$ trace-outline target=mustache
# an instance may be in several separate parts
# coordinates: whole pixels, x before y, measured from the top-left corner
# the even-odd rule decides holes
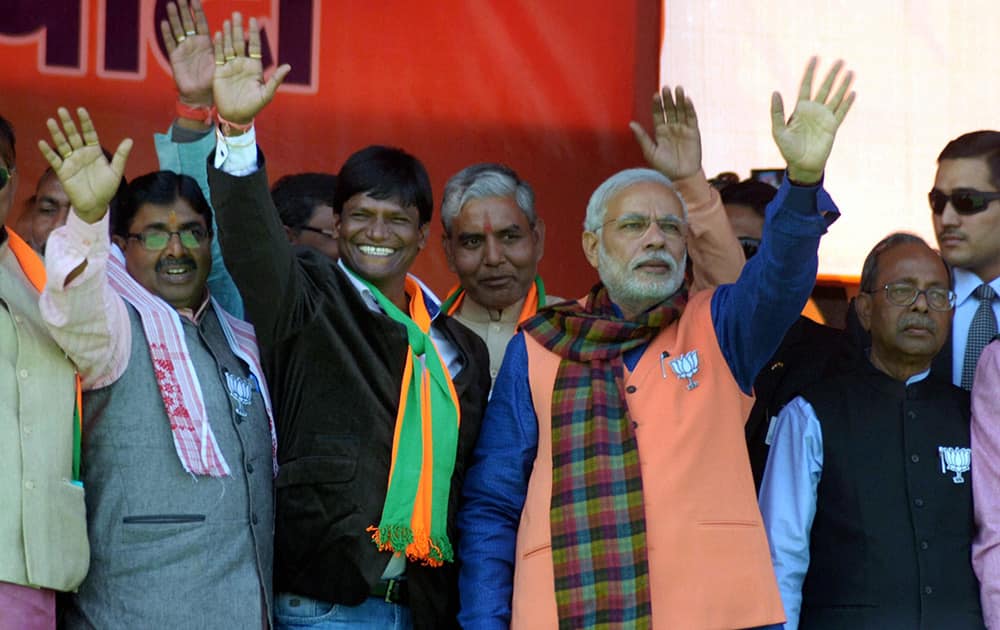
[[[949,228],[948,229],[944,229],[937,233],[937,236],[939,239],[947,237],[951,237],[966,238],[966,235],[961,231],[957,229]]]
[[[671,272],[676,271],[679,266],[678,262],[669,252],[663,251],[652,252],[633,262],[630,266],[631,270],[635,270],[642,265],[653,262],[667,264]]]
[[[924,328],[935,333],[937,332],[937,324],[932,318],[927,315],[919,313],[910,313],[902,317],[898,322],[897,329],[901,331],[909,327],[915,327]]]
[[[162,271],[164,267],[171,266],[186,266],[192,269],[196,268],[197,265],[193,258],[187,256],[179,258],[166,258],[158,260],[155,267],[155,271],[158,272]]]

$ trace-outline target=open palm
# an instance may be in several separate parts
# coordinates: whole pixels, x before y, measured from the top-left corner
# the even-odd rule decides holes
[[[242,125],[251,122],[258,112],[271,101],[278,87],[291,68],[286,63],[277,68],[269,80],[264,81],[261,59],[261,46],[259,26],[255,18],[249,20],[248,38],[245,42],[241,13],[235,12],[230,20],[225,20],[222,32],[217,32],[213,41],[215,67],[213,85],[213,94],[218,113],[221,119]]]
[[[789,120],[785,121],[783,104],[780,94],[775,92],[772,97],[771,109],[773,138],[788,166],[789,177],[798,183],[815,183],[821,178],[837,132],[855,98],[855,92],[847,93],[854,75],[850,71],[845,75],[838,89],[831,95],[832,86],[843,65],[839,60],[830,70],[815,97],[811,95],[813,78],[817,60],[812,58],[803,77],[796,106]]]
[[[110,163],[105,157],[88,112],[81,107],[77,110],[80,121],[81,136],[67,109],[61,108],[57,111],[63,128],[52,118],[47,121],[54,149],[44,140],[39,140],[39,147],[43,155],[52,167],[77,213],[84,220],[93,224],[103,217],[120,184],[132,143],[131,139],[123,139]]]
[[[701,168],[701,138],[696,113],[691,99],[686,97],[683,87],[677,86],[675,99],[668,87],[664,87],[661,94],[653,95],[653,119],[655,140],[651,139],[637,122],[632,122],[630,126],[648,164],[672,179],[681,179],[697,173]]]

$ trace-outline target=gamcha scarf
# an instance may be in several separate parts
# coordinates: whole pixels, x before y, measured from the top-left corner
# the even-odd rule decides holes
[[[625,320],[617,313],[605,287],[598,283],[587,296],[585,306],[575,302],[549,307],[521,326],[523,330],[550,351],[562,357],[556,376],[552,400],[552,490],[550,513],[555,592],[561,628],[649,628],[651,612],[642,482],[636,439],[623,394],[624,353],[650,342],[661,330],[679,318],[688,300],[685,288],[634,320]]]
[[[451,377],[429,334],[431,319],[420,284],[410,276],[405,277],[405,291],[410,296],[409,315],[402,311],[369,282],[355,275],[367,287],[388,317],[406,328],[409,344],[401,387],[392,450],[388,488],[379,525],[367,528],[379,549],[405,553],[408,559],[432,566],[454,561],[453,549],[447,534],[448,502],[457,449],[460,420],[460,407]]]

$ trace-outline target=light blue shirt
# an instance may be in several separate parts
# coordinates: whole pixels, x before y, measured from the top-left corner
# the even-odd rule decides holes
[[[975,313],[979,306],[979,300],[972,294],[983,282],[974,272],[956,267],[953,271],[956,300],[952,324],[952,379],[954,385],[961,386],[968,333]],[[1000,299],[996,299],[992,304],[994,315],[1000,322]],[[1000,296],[1000,276],[988,283]]]
[[[802,596],[802,586],[809,566],[811,529],[817,508],[817,492],[823,468],[823,440],[821,426],[813,408],[805,399],[800,396],[795,398],[782,409],[775,420],[767,462],[759,495],[759,504],[770,546],[772,562],[786,615],[785,629],[793,630],[798,628]],[[910,385],[926,378],[930,370],[911,376],[905,384]]]

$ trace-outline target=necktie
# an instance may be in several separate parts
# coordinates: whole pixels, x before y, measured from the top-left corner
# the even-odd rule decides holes
[[[971,390],[976,367],[980,354],[984,348],[998,332],[997,321],[991,304],[996,297],[994,290],[988,284],[983,284],[975,289],[974,294],[979,301],[979,305],[975,313],[969,329],[966,345],[961,383],[962,387],[967,390]]]

